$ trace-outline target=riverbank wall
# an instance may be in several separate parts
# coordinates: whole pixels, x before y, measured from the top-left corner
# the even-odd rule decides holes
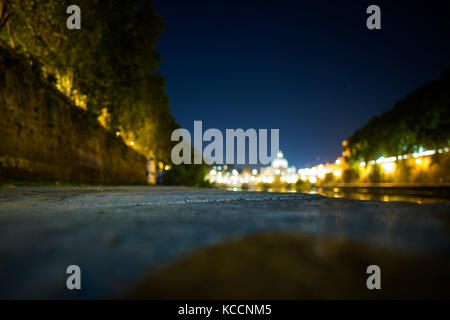
[[[17,179],[48,181],[52,180],[97,183],[146,183],[146,158],[128,147],[122,140],[101,126],[94,115],[76,106],[64,95],[45,80],[39,71],[26,60],[7,48],[0,47],[0,174],[1,180]]]

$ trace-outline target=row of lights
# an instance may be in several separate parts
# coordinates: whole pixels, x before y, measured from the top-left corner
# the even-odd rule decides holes
[[[313,184],[317,183],[318,179],[323,179],[327,174],[331,173],[336,177],[340,177],[342,174],[342,169],[332,165],[326,167],[322,164],[315,167],[299,169],[297,174],[292,174],[282,175],[280,169],[276,169],[274,173],[277,176],[281,175],[280,179],[282,182],[291,183],[296,183],[300,179],[304,181],[308,181]],[[261,183],[272,183],[276,180],[274,176],[264,176],[266,175],[257,176],[258,172],[255,168],[252,171],[252,176],[245,172],[241,178],[237,170],[233,169],[230,177],[230,172],[226,171],[224,176],[221,171],[212,170],[210,172],[210,176],[215,176],[214,180],[219,183],[232,184],[239,184],[252,182]],[[382,169],[387,173],[391,173],[396,169],[395,161],[407,159],[411,156],[416,159],[415,164],[421,164],[422,160],[420,157],[433,155],[437,153],[449,152],[449,148],[442,148],[444,149],[432,150],[421,150],[410,155],[405,155],[385,158],[381,156],[379,159],[366,162],[360,162],[360,167],[365,167],[369,165],[381,164]],[[337,166],[341,165],[342,161],[338,159],[334,162]],[[425,159],[425,163],[429,162]],[[221,166],[217,168],[221,170]]]
[[[395,171],[395,161],[403,160],[408,159],[409,155],[399,155],[401,156],[396,156],[386,158],[382,157],[376,160],[372,160],[367,163],[370,165],[381,164],[382,168],[388,173]],[[443,148],[445,149],[431,150],[421,150],[412,154],[412,158],[416,158],[415,163],[417,164],[421,164],[422,160],[418,158],[420,157],[433,155],[437,153],[441,154],[449,151],[449,148]],[[360,166],[363,167],[367,166],[366,162],[360,162]]]
[[[325,168],[322,164],[316,167],[300,169],[298,170],[301,180],[305,181],[309,181],[311,183],[316,183],[318,179],[323,179],[325,175],[332,172],[334,176],[339,177],[342,175],[342,169]],[[401,160],[408,159],[409,155],[400,155],[402,156],[390,157],[386,158],[382,157],[376,160],[367,161],[368,163],[364,162],[360,162],[360,167],[365,167],[369,165],[381,164],[382,169],[387,173],[392,173],[395,169],[395,161]],[[420,157],[433,155],[437,153],[442,154],[440,153],[448,152],[450,148],[442,148],[444,149],[432,150],[424,150],[422,149],[418,152],[413,153],[411,156],[416,159],[415,162],[417,164],[422,164],[422,160]],[[338,159],[335,162],[336,165],[340,165],[342,160]],[[425,160],[426,164],[429,160]]]
[[[234,184],[234,185],[246,183],[272,183],[275,181],[275,177],[271,175],[258,175],[258,169],[253,169],[250,176],[250,173],[245,172],[240,175],[236,169],[233,169],[231,173],[227,171],[223,173],[214,169],[212,169],[209,174],[215,182],[222,184]],[[275,172],[276,175],[280,175],[280,181],[288,183],[296,183],[298,179],[298,175],[281,175],[281,171],[277,169]]]
[[[323,164],[320,164],[319,166],[311,168],[307,168],[301,169],[298,170],[298,174],[300,175],[300,179],[304,181],[308,181],[311,183],[316,183],[318,178],[323,179],[324,178],[326,174],[332,173],[335,177],[340,177],[342,174],[342,170],[340,169],[325,168]],[[341,164],[341,160],[337,159],[336,162],[337,165]]]

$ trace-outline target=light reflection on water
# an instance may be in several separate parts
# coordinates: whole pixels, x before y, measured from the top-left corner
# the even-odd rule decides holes
[[[411,193],[411,190],[407,189],[398,188],[394,190],[384,189],[362,188],[315,188],[308,190],[299,191],[294,187],[279,186],[281,187],[271,187],[267,189],[257,187],[248,189],[244,191],[253,191],[257,192],[261,191],[291,193],[301,192],[311,194],[320,194],[328,197],[339,198],[344,198],[368,201],[383,201],[387,202],[392,201],[398,201],[420,203],[432,203],[450,201],[450,199],[435,195],[429,191],[421,191],[417,190]],[[232,191],[241,191],[242,189],[234,187]]]
[[[413,194],[408,194],[396,193],[388,192],[379,190],[375,191],[367,191],[363,192],[359,191],[338,190],[338,191],[326,189],[322,189],[316,192],[326,196],[338,198],[347,198],[359,200],[372,201],[383,201],[387,202],[392,201],[400,201],[420,203],[431,203],[447,201],[446,199],[429,196]]]

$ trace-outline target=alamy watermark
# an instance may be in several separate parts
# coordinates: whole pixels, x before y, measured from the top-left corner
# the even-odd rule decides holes
[[[377,265],[371,265],[367,267],[366,272],[366,273],[371,275],[367,278],[366,285],[369,290],[373,290],[375,289],[380,290],[381,288],[381,270],[379,266]]]
[[[71,5],[66,9],[66,13],[71,15],[67,18],[66,24],[67,28],[70,30],[78,29],[77,30],[81,29],[81,10],[79,6],[75,5]]]
[[[372,30],[377,29],[377,30],[381,29],[381,10],[379,6],[375,5],[371,5],[367,8],[366,12],[367,14],[371,14],[367,19],[366,21],[366,25],[369,30]]]
[[[81,270],[79,266],[77,265],[69,265],[66,270],[66,273],[70,275],[67,279],[66,281],[66,285],[69,290],[71,290],[75,289],[80,290],[81,288]]]
[[[191,133],[186,129],[180,128],[173,131],[171,137],[171,141],[180,141],[173,148],[171,154],[171,159],[174,164],[192,164],[192,155],[191,151],[193,146],[194,157],[194,164],[200,164],[204,161],[207,164],[246,164],[246,141],[248,141],[249,150],[248,155],[248,164],[260,164],[265,165],[270,163],[276,156],[279,150],[279,129],[270,129],[270,154],[268,154],[268,129],[261,129],[257,130],[252,128],[246,130],[240,129],[226,129],[225,136],[225,160],[224,157],[224,136],[220,130],[215,128],[208,129],[203,133],[202,121],[194,121],[194,139],[192,144]],[[203,142],[211,142],[206,146],[203,150]],[[235,148],[236,150],[236,163],[235,160]]]

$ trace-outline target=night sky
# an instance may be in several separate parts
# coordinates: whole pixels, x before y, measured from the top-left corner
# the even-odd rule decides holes
[[[280,147],[291,164],[298,167],[335,160],[341,154],[341,142],[372,117],[390,109],[394,103],[416,88],[438,78],[444,69],[450,67],[450,11],[444,9],[444,1],[421,1],[422,5],[416,5],[411,1],[296,1],[292,0],[270,1],[240,1],[156,0],[156,7],[163,17],[167,27],[156,47],[162,58],[159,71],[167,78],[167,89],[171,110],[179,124],[193,133],[193,120],[202,120],[204,129],[219,128],[225,132],[225,128],[280,128]],[[366,25],[366,8],[373,3],[381,7],[382,30],[367,30]]]

